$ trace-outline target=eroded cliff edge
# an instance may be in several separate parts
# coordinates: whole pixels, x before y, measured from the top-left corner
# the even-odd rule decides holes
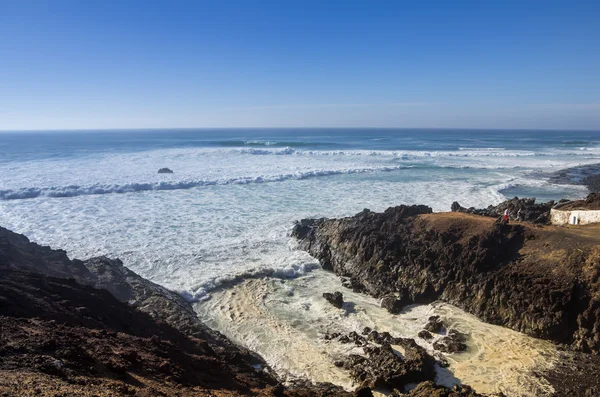
[[[461,213],[435,213],[427,206],[397,206],[380,213],[366,210],[352,217],[337,219],[304,219],[295,226],[292,234],[299,239],[301,248],[320,260],[322,266],[347,279],[348,285],[377,297],[392,297],[404,304],[442,300],[457,306],[487,322],[512,328],[532,336],[570,345],[581,351],[599,353],[600,346],[600,227],[595,226],[573,229],[523,223],[503,225],[491,218]]]
[[[316,385],[306,384],[284,387],[260,357],[228,340],[199,321],[190,304],[175,293],[144,279],[128,269],[118,260],[100,257],[82,261],[69,259],[64,251],[51,249],[31,242],[24,236],[0,227],[0,396],[38,395],[157,396],[240,396],[244,395],[313,397],[325,395],[343,397],[352,395],[340,388],[329,384]]]

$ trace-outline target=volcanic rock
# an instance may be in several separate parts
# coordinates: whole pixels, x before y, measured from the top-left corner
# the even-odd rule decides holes
[[[540,224],[546,224],[549,222],[550,210],[555,204],[554,200],[544,203],[536,203],[536,198],[522,198],[514,197],[514,198],[503,202],[495,206],[491,205],[483,209],[477,209],[473,207],[467,208],[462,207],[458,202],[453,202],[451,206],[451,211],[467,213],[496,218],[502,217],[506,209],[509,211],[509,215],[511,219],[525,221]]]
[[[466,339],[466,335],[463,334],[455,330],[449,330],[448,335],[438,340],[433,343],[433,349],[447,353],[451,353],[462,352],[467,350]]]
[[[408,299],[399,298],[393,295],[388,295],[383,298],[381,302],[381,306],[386,309],[389,313],[393,314],[397,314],[401,312],[404,307],[409,303],[410,303]]]
[[[433,316],[429,317],[428,322],[425,326],[425,330],[431,332],[436,333],[440,333],[445,328],[444,325],[443,321],[441,320],[440,316]]]
[[[396,294],[406,294],[409,303],[428,303],[441,300],[457,306],[489,323],[502,325],[533,336],[571,345],[578,350],[600,353],[600,233],[595,225],[576,229],[534,225],[526,223],[503,225],[491,218],[462,213],[431,213],[431,208],[422,206],[397,206],[380,213],[365,210],[352,217],[327,220],[303,220],[298,224],[306,226],[300,231],[295,230],[291,233],[300,238],[299,246],[319,260],[323,267],[341,276],[354,279],[366,293],[379,298]]]
[[[333,293],[323,293],[323,297],[330,303],[334,306],[341,309],[343,305],[344,301],[343,300],[343,295],[339,292],[337,291]]]
[[[278,387],[278,380],[259,356],[239,347],[201,323],[189,304],[178,295],[144,279],[124,267],[120,261],[101,257],[84,261],[70,260],[64,252],[33,244],[25,237],[0,228],[0,361],[0,395],[20,396],[39,395],[94,395],[229,396],[256,395],[265,396],[312,397],[323,396],[348,397],[352,394],[334,385],[309,385]]]

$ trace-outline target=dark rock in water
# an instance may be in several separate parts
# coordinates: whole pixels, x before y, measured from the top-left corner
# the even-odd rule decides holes
[[[412,383],[417,383],[435,378],[435,372],[434,368],[435,360],[425,350],[408,338],[402,341],[405,352],[404,358],[395,353],[390,344],[384,344],[380,346],[368,346],[364,348],[367,357],[351,355],[344,366],[349,370],[352,377],[358,382],[371,388],[382,388],[403,390],[406,385]]]
[[[388,295],[383,298],[381,302],[381,306],[386,309],[389,313],[393,314],[397,314],[401,312],[401,311],[407,304],[412,303],[407,299],[399,298],[393,295]]]
[[[514,198],[503,202],[495,206],[490,205],[486,208],[480,209],[463,207],[457,202],[452,202],[451,209],[452,212],[461,212],[497,218],[502,217],[506,209],[509,211],[509,216],[511,220],[517,220],[540,224],[546,224],[549,222],[550,210],[555,204],[554,200],[544,203],[536,203],[534,198],[522,198],[514,197]]]
[[[462,352],[467,350],[466,339],[466,335],[463,334],[455,330],[449,330],[448,335],[433,343],[433,348],[436,350],[447,353],[451,353]]]
[[[321,218],[319,219],[303,219],[296,222],[291,234],[292,236],[298,239],[302,239],[307,236],[310,232],[315,230],[326,218]]]
[[[433,337],[430,332],[426,330],[423,330],[418,333],[418,337],[419,337],[425,340],[431,340]]]
[[[368,344],[366,338],[353,331],[346,335],[337,333],[326,334],[324,337],[325,340],[332,340],[337,339],[340,343],[344,344],[353,343],[359,346],[364,346]]]
[[[167,168],[160,168],[158,171],[159,174],[170,174],[174,172],[171,169]]]
[[[444,325],[443,321],[441,320],[440,316],[433,316],[429,317],[428,322],[425,326],[425,330],[431,332],[436,333],[440,333],[445,328]]]
[[[431,381],[423,382],[418,385],[408,393],[401,395],[408,397],[483,397],[482,395],[477,393],[470,387],[465,385],[461,386],[455,386],[451,389],[445,388],[447,387],[437,385]],[[499,397],[504,396],[501,394],[495,394],[488,397],[496,396]]]
[[[343,295],[338,291],[337,291],[333,293],[323,293],[323,297],[334,306],[341,309],[343,305],[344,301],[343,300]]]

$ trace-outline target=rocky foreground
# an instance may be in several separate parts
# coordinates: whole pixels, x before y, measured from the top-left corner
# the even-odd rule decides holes
[[[348,396],[352,395],[332,385],[300,385],[296,387],[283,387],[261,357],[234,344],[218,333],[211,330],[198,320],[190,305],[178,295],[144,279],[124,267],[120,261],[101,257],[83,261],[69,259],[64,251],[55,250],[32,243],[25,237],[0,228],[0,395],[95,396],[234,396],[249,395],[272,396]]]
[[[565,354],[565,365],[559,365],[553,373],[544,375],[556,389],[558,395],[587,396],[600,395],[600,373],[597,367],[600,342],[600,227],[562,228],[519,222],[503,225],[494,218],[495,212],[488,217],[459,212],[434,214],[427,206],[397,206],[379,214],[366,210],[352,217],[337,219],[304,219],[295,226],[292,234],[299,239],[301,248],[320,260],[323,267],[340,275],[347,286],[380,298],[385,306],[394,310],[413,303],[426,303],[442,300],[457,306],[487,322],[508,327],[535,337],[552,340],[578,352]],[[526,215],[533,221],[543,220],[542,207],[535,207]],[[455,211],[472,212],[457,205]]]
[[[32,243],[25,237],[0,228],[0,396],[126,396],[296,396],[365,397],[372,396],[371,388],[387,389],[395,396],[480,397],[468,387],[445,388],[434,383],[436,360],[412,341],[372,332],[366,337],[356,335],[353,341],[364,347],[365,356],[353,355],[340,365],[345,367],[357,381],[358,389],[351,393],[331,384],[312,384],[304,382],[284,386],[261,357],[231,342],[199,321],[190,304],[178,295],[143,278],[128,269],[118,260],[100,257],[82,261],[69,259],[64,251],[55,250]],[[395,352],[393,344],[403,346],[404,356]],[[405,386],[419,382],[413,390],[404,394]]]

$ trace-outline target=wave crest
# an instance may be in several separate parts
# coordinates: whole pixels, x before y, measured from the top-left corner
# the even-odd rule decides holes
[[[384,166],[380,167],[355,168],[331,170],[320,170],[300,171],[293,173],[264,176],[256,176],[238,177],[227,179],[203,180],[188,180],[168,182],[150,182],[118,184],[96,184],[84,186],[78,185],[73,185],[53,187],[34,187],[15,189],[0,190],[0,200],[8,200],[29,199],[39,197],[45,197],[60,198],[87,195],[94,195],[128,193],[148,191],[177,190],[216,185],[243,184],[258,183],[281,182],[288,180],[300,180],[309,178],[335,175],[380,172],[387,172],[410,168],[410,166]]]

